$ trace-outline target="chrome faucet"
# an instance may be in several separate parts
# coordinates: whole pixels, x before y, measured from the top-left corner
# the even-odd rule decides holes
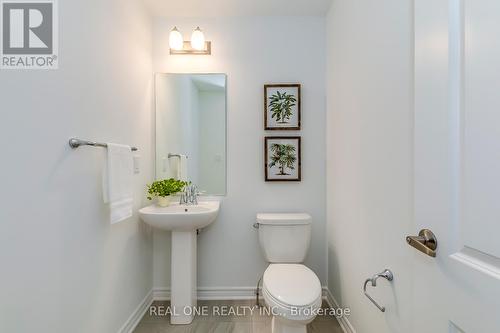
[[[194,184],[189,184],[185,186],[181,195],[179,204],[182,205],[197,205],[198,203],[197,197],[200,192],[198,191],[198,187]]]

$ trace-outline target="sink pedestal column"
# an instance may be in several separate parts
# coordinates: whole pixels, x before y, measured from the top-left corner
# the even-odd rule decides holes
[[[190,324],[194,317],[193,313],[197,304],[197,273],[196,269],[197,263],[197,235],[196,230],[192,231],[172,231],[172,238],[171,243],[172,247],[171,256],[171,307],[172,313],[171,320],[171,324]]]

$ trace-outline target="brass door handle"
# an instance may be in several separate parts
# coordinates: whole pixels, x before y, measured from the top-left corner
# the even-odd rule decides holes
[[[426,229],[422,229],[417,236],[406,236],[406,240],[409,245],[426,254],[432,257],[436,257],[437,241],[436,237],[430,230]]]

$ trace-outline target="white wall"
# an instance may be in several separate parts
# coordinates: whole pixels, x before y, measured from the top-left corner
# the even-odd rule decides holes
[[[228,192],[222,203],[220,215],[217,221],[201,233],[198,239],[198,286],[203,287],[253,287],[265,269],[266,264],[260,252],[256,230],[252,228],[257,212],[309,212],[314,218],[312,243],[306,263],[318,274],[322,282],[326,283],[325,202],[325,23],[321,17],[234,17],[236,18],[156,19],[154,25],[154,71],[159,72],[198,72],[227,73],[228,129],[227,178]],[[303,139],[303,181],[299,183],[264,183],[264,159],[263,144],[264,136],[282,134],[263,131],[263,84],[268,83],[294,83],[302,83],[302,131],[284,134],[300,134]],[[212,56],[169,56],[168,35],[174,25],[188,37],[194,28],[199,25],[205,32],[207,39],[212,41]],[[154,240],[154,286],[167,288],[170,284],[170,233],[155,231]]]
[[[411,229],[412,211],[412,146],[413,120],[412,97],[413,68],[412,55],[413,36],[412,27],[413,17],[411,0],[334,0],[327,19],[327,157],[327,214],[329,273],[328,285],[339,304],[351,308],[350,322],[358,332],[409,332],[410,308],[411,267],[409,261],[411,250],[406,244],[405,236],[417,232]],[[363,295],[362,286],[365,279],[389,267],[395,275],[394,283],[380,282],[377,288],[370,290],[374,297],[388,308],[384,315]]]
[[[132,144],[140,148],[142,171],[134,179],[135,208],[142,206],[145,183],[152,178],[152,113],[151,20],[137,0],[84,1],[59,1],[60,43],[60,69],[52,71],[1,71],[0,76],[0,95],[2,119],[0,123],[1,160],[0,213],[0,332],[116,332],[152,287],[152,235],[136,216],[116,225],[110,225],[107,211],[102,202],[101,170],[105,155],[105,149],[87,147],[72,151],[67,143],[71,136],[98,140]]]

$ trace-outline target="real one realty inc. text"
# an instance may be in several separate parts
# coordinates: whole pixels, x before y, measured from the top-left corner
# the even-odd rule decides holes
[[[279,311],[278,307],[239,305],[232,306],[230,305],[216,305],[188,306],[177,308],[175,306],[161,305],[151,305],[149,308],[149,316],[177,316],[181,315],[190,316],[209,316],[218,317],[251,316],[255,315],[262,316],[279,316],[286,315]],[[343,308],[321,307],[322,308],[308,307],[303,308],[295,307],[290,307],[288,313],[289,315],[296,316],[329,316],[339,318],[350,315],[350,308]]]

